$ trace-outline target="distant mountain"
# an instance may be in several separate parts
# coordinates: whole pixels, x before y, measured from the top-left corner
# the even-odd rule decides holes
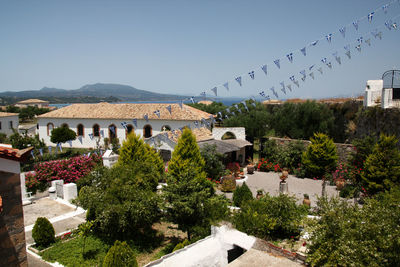
[[[44,98],[48,99],[59,98],[77,99],[90,97],[91,98],[108,99],[110,98],[122,101],[150,101],[177,100],[187,98],[186,96],[156,93],[144,90],[137,89],[133,87],[125,85],[96,83],[96,84],[85,85],[78,89],[73,89],[69,90],[63,89],[45,87],[39,90],[33,90],[13,92],[9,91],[0,93],[0,97],[9,98],[22,98],[26,99],[31,98]]]

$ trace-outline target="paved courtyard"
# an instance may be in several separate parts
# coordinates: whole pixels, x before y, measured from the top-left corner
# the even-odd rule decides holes
[[[321,196],[322,190],[322,180],[315,180],[307,178],[298,178],[294,176],[290,175],[287,180],[286,180],[288,184],[289,194],[294,196],[298,199],[298,203],[302,203],[303,199],[303,194],[308,194],[310,198],[312,206],[316,206],[317,196]],[[257,171],[252,174],[247,174],[248,178],[246,183],[252,192],[254,197],[256,196],[257,190],[262,189],[272,195],[279,195],[279,185],[280,179],[278,175],[280,173],[270,172],[259,172]],[[338,196],[339,192],[336,190],[336,186],[329,186],[327,182],[326,188],[326,192],[329,197]],[[231,198],[233,193],[226,193],[227,197]]]

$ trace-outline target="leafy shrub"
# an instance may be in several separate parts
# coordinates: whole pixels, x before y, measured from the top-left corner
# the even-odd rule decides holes
[[[311,176],[320,178],[327,173],[332,171],[336,166],[338,158],[335,145],[332,139],[326,135],[321,133],[315,133],[313,138],[311,138],[311,144],[307,148],[307,150],[303,153],[302,158],[302,163],[306,169],[307,173]]]
[[[241,205],[245,202],[253,199],[253,196],[251,191],[244,181],[243,186],[236,186],[236,188],[234,192],[233,193],[233,201],[235,206],[237,207],[241,207]]]
[[[277,159],[276,160],[279,164],[281,166],[289,169],[290,172],[294,172],[294,169],[298,167],[298,166],[301,162],[303,152],[305,151],[305,147],[303,142],[302,142],[298,140],[294,142],[290,142],[287,146],[283,146],[279,147],[278,152],[276,157]]]
[[[236,213],[233,220],[237,229],[260,238],[283,238],[291,236],[297,236],[299,233],[300,222],[307,213],[307,208],[302,205],[297,205],[294,197],[283,194],[275,197],[267,194],[258,200],[252,200],[244,203],[241,208],[240,212]]]
[[[221,191],[226,192],[231,192],[235,190],[236,185],[236,181],[235,177],[231,176],[224,176],[221,185]]]
[[[32,232],[32,236],[36,244],[40,247],[46,247],[55,242],[55,232],[54,228],[48,219],[44,217],[38,217],[34,225]]]
[[[126,242],[121,242],[117,239],[114,244],[109,250],[106,255],[103,262],[103,266],[106,267],[122,266],[133,267],[137,267],[138,265],[137,261],[133,251]]]
[[[182,242],[177,244],[174,248],[172,252],[176,251],[177,250],[181,249],[190,244],[189,240],[187,239],[186,239]]]
[[[278,163],[270,161],[267,159],[262,158],[257,164],[257,167],[258,171],[269,172],[269,171],[273,171],[277,172],[281,170],[281,168]]]
[[[272,161],[275,161],[277,158],[278,151],[279,151],[276,141],[271,139],[269,139],[265,141],[263,145],[262,157],[266,158]]]
[[[231,162],[229,163],[228,163],[226,168],[233,174],[238,173],[240,171],[240,167],[239,163],[235,162]]]
[[[224,166],[222,161],[224,156],[216,151],[216,145],[208,145],[209,144],[206,145],[200,149],[201,154],[205,162],[205,166],[204,169],[207,175],[207,177],[211,178],[213,180],[219,180],[219,179],[223,174],[224,170]]]
[[[379,194],[373,198],[366,199],[365,205],[361,206],[337,199],[320,199],[318,203],[319,215],[322,217],[312,226],[310,244],[308,247],[307,263],[313,266],[400,266],[400,256],[399,252],[400,246],[400,227],[398,223],[400,219],[400,189],[395,189],[390,192]]]

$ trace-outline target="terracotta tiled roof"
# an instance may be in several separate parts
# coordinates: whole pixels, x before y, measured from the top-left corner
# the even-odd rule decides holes
[[[21,150],[16,149],[12,148],[2,145],[0,145],[0,158],[10,159],[11,160],[20,161],[24,160],[26,156],[27,156],[29,151],[33,149],[33,147],[31,147]]]
[[[17,104],[23,104],[38,103],[48,103],[50,102],[38,99],[29,99],[25,100],[17,102]]]
[[[16,113],[12,113],[4,112],[0,112],[0,117],[6,117],[13,116],[17,116],[20,114]]]
[[[40,118],[71,118],[94,119],[134,119],[132,118],[143,119],[144,114],[147,114],[150,120],[200,120],[209,118],[211,114],[202,111],[192,107],[183,104],[181,109],[179,104],[154,103],[144,104],[128,104],[130,103],[122,104],[99,103],[97,104],[75,104],[37,116]],[[160,118],[153,112],[160,110]],[[171,104],[171,114],[167,108]]]
[[[195,135],[197,143],[198,142],[213,139],[212,133],[211,132],[208,128],[204,127],[200,128],[196,128],[192,129],[192,133]],[[177,143],[178,140],[182,133],[180,130],[175,130],[171,131],[163,132],[168,134],[168,138],[174,142]],[[156,137],[157,135],[156,135],[152,137]],[[158,134],[159,135],[164,133],[162,133]]]

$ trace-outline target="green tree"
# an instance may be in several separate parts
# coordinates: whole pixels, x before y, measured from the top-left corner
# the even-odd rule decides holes
[[[241,205],[247,201],[251,200],[253,199],[253,195],[251,191],[244,181],[243,186],[240,186],[238,185],[233,193],[233,201],[235,206],[237,207],[241,207]]]
[[[223,174],[225,168],[222,161],[224,157],[225,156],[221,154],[216,151],[216,145],[208,145],[209,144],[206,145],[200,149],[201,154],[205,162],[205,166],[204,169],[207,175],[207,177],[214,179],[219,179]]]
[[[53,226],[47,218],[43,217],[38,217],[36,221],[32,230],[32,237],[37,245],[42,247],[46,247],[55,242],[55,231]]]
[[[329,199],[323,198],[318,201],[318,214],[321,218],[313,222],[307,230],[310,234],[311,239],[308,246],[307,263],[312,266],[400,266],[400,227],[398,223],[400,219],[400,193],[399,189],[393,189],[392,191],[379,194],[375,197],[367,199],[363,206],[356,204],[351,204],[347,201],[334,198]]]
[[[168,173],[175,179],[179,180],[179,177],[185,173],[190,169],[196,169],[196,173],[198,173],[202,178],[206,175],[204,171],[205,162],[201,154],[198,146],[196,142],[196,139],[191,130],[187,128],[185,128],[176,145],[172,154],[172,157],[169,163],[168,168]],[[190,163],[196,163],[194,165]]]
[[[378,142],[375,146],[371,154],[367,158],[365,164],[365,171],[361,176],[368,192],[374,194],[378,192],[386,190],[390,190],[392,187],[400,185],[400,153],[396,145],[398,141],[395,136],[385,136],[382,133]]]
[[[302,162],[306,169],[309,175],[321,178],[327,173],[333,170],[336,166],[338,158],[336,149],[336,145],[334,144],[333,140],[326,135],[322,133],[315,133],[313,138],[311,138],[311,143],[303,153],[302,158]]]
[[[71,140],[71,141],[76,139],[76,133],[68,127],[67,126],[63,126],[53,129],[51,132],[51,136],[50,141],[55,144],[62,143],[64,143]]]
[[[137,267],[138,265],[136,258],[133,251],[126,242],[121,242],[117,239],[114,244],[109,250],[106,255],[103,262],[103,266],[106,267],[126,266],[127,267]]]
[[[223,104],[224,103],[218,102],[212,102],[212,103],[208,105],[201,103],[188,104],[188,105],[206,112],[211,114],[215,114],[226,109],[228,107]]]
[[[11,144],[13,148],[22,149],[32,146],[37,149],[46,147],[44,141],[39,139],[39,135],[35,135],[35,137],[31,137],[26,134],[27,133],[21,134],[19,134],[15,129],[14,132],[8,139]]]
[[[123,142],[122,146],[119,151],[118,165],[131,165],[140,164],[146,162],[150,163],[153,167],[155,169],[159,172],[160,178],[164,171],[164,167],[163,162],[161,158],[157,152],[147,144],[145,143],[141,137],[137,135],[132,131]]]

